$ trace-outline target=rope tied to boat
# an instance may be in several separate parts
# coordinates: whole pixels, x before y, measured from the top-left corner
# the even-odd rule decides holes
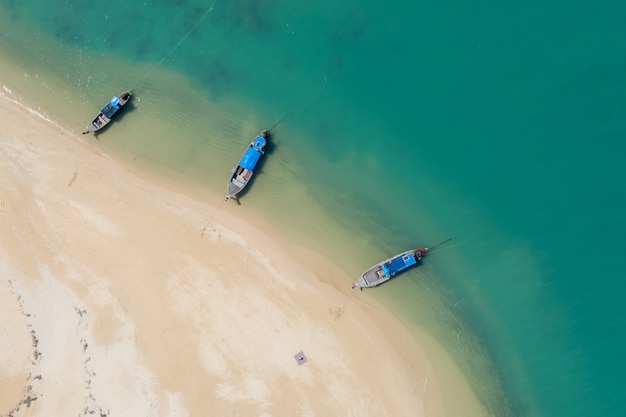
[[[434,249],[454,239],[454,237],[451,237],[435,245],[428,248],[428,253],[431,253],[433,250]]]
[[[148,76],[162,64],[172,53],[176,51],[191,34],[213,10],[215,4],[218,0],[214,0],[209,7],[188,32],[183,36],[179,42],[148,71],[133,87],[130,91],[133,91],[138,88],[141,84],[147,80]]]
[[[209,218],[206,222],[204,227],[200,230],[202,230],[200,238],[202,239],[204,237],[207,227],[209,224],[211,222],[222,206],[227,200],[225,200],[219,203]]]

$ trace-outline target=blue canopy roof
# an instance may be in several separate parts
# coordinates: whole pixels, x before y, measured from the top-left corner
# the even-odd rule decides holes
[[[114,96],[107,105],[106,105],[101,109],[101,113],[103,113],[106,117],[110,119],[120,108],[119,103],[119,98],[116,96]]]
[[[250,147],[249,146],[239,163],[240,166],[251,171],[252,171],[256,165],[262,154],[262,150],[266,143],[265,139],[260,136],[257,136]]]
[[[262,152],[264,147],[266,144],[266,139],[259,135],[254,140],[252,145],[254,149],[255,149]]]
[[[413,265],[417,262],[413,254],[409,253],[393,259],[382,266],[384,271],[387,276],[391,276]]]

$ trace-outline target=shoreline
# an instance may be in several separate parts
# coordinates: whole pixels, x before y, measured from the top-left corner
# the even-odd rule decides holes
[[[3,362],[14,364],[1,377],[6,382],[24,381],[22,391],[4,399],[1,409],[34,412],[69,412],[87,408],[96,411],[167,412],[171,414],[197,415],[208,407],[218,413],[269,414],[350,411],[368,415],[446,415],[432,365],[415,339],[384,309],[367,295],[346,295],[323,280],[324,273],[344,274],[337,266],[303,248],[292,248],[265,223],[260,229],[232,213],[220,210],[207,225],[208,216],[216,207],[162,187],[147,172],[139,178],[74,135],[12,103],[2,96],[0,118],[9,127],[3,147],[2,249],[10,256],[3,263],[2,302],[12,317],[22,316],[21,322],[6,325],[4,340],[18,352],[29,342],[32,346],[28,357],[6,356]],[[302,350],[310,362],[298,367],[292,355]],[[428,393],[420,398],[414,390],[428,383]],[[70,400],[64,397],[70,389],[85,394]],[[384,325],[375,325],[369,314]],[[387,389],[378,390],[382,380]],[[385,357],[384,363],[371,359]]]

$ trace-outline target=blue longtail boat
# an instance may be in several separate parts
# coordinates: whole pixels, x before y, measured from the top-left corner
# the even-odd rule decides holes
[[[357,281],[352,284],[352,289],[358,287],[361,289],[366,288],[375,287],[391,279],[400,273],[417,264],[435,248],[447,242],[451,241],[454,237],[451,237],[429,248],[421,246],[415,249],[400,253],[377,264],[367,270],[361,275]]]
[[[400,273],[421,261],[429,252],[429,248],[423,247],[418,248],[404,252],[398,254],[375,265],[363,273],[356,282],[352,284],[352,289],[357,287],[364,288],[368,288],[377,286],[389,280]]]
[[[110,123],[114,115],[125,105],[131,100],[132,96],[131,92],[127,91],[122,93],[118,96],[113,96],[105,106],[101,109],[99,113],[87,127],[83,134],[95,132],[103,128]]]
[[[269,136],[269,131],[263,129],[252,141],[244,153],[238,164],[233,170],[228,182],[227,191],[227,196],[225,200],[227,200],[235,196],[245,188],[254,174],[254,169],[260,158],[264,153],[264,149],[267,144],[267,140]]]

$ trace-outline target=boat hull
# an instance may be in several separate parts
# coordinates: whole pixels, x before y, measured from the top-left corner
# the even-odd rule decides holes
[[[383,283],[388,281],[407,269],[419,263],[428,253],[429,248],[420,247],[413,250],[402,252],[381,262],[366,270],[352,286],[352,288],[360,287],[361,288],[370,288],[375,287]]]
[[[101,130],[110,123],[115,114],[131,100],[132,96],[131,92],[123,92],[118,96],[114,96],[101,110],[98,114],[87,127],[85,133],[92,133]]]
[[[235,196],[245,188],[250,181],[254,173],[251,171],[249,171],[243,175],[237,175],[237,171],[242,167],[238,166],[233,169],[231,176],[228,183],[227,191],[229,198]]]
[[[234,197],[244,189],[248,185],[254,174],[254,170],[260,158],[264,153],[264,149],[267,143],[269,132],[264,130],[254,138],[244,153],[237,166],[233,169],[227,185],[227,195],[226,200]]]

